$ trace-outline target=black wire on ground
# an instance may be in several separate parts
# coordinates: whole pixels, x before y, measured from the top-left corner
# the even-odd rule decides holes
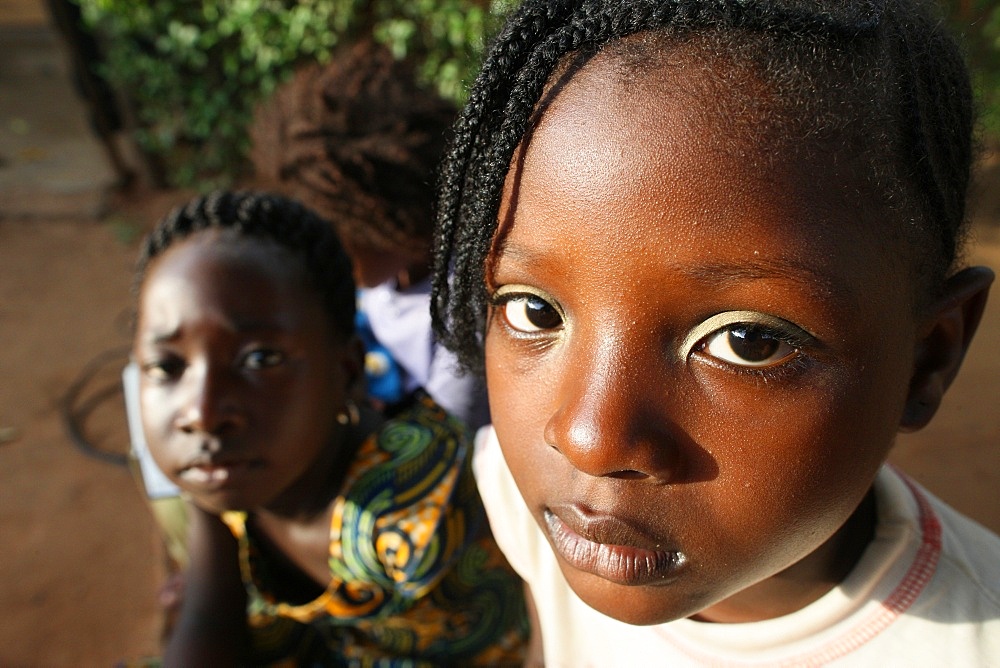
[[[68,435],[76,447],[86,455],[105,462],[122,466],[128,466],[128,457],[126,453],[114,452],[102,449],[90,441],[85,434],[84,426],[89,415],[101,404],[111,398],[123,394],[119,375],[127,362],[131,346],[121,346],[99,353],[86,364],[68,388],[60,402],[60,412]],[[117,363],[117,381],[106,384],[86,395],[84,391],[97,375],[113,362]]]

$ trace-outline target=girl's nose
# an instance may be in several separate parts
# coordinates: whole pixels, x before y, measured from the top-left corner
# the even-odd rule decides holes
[[[231,371],[203,366],[192,366],[185,378],[182,401],[177,414],[177,428],[187,433],[202,433],[220,436],[237,429],[245,423],[245,417],[237,399],[236,382]]]
[[[619,355],[598,353],[590,359],[569,361],[564,368],[575,370],[564,374],[557,390],[557,405],[545,427],[545,442],[560,452],[577,469],[592,476],[617,477],[663,483],[672,480],[678,473],[681,452],[675,425],[671,422],[666,405],[666,378],[659,377],[657,369],[663,366],[654,364],[656,370],[640,359],[624,359]]]

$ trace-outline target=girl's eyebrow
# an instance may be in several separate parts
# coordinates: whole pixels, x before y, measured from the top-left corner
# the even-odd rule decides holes
[[[820,271],[816,267],[789,257],[783,257],[774,260],[758,259],[742,262],[708,262],[694,266],[675,266],[673,269],[702,283],[720,285],[734,284],[743,281],[778,279],[799,285],[819,299],[835,302],[846,305],[855,303],[858,298],[857,291],[849,284]]]
[[[273,319],[266,320],[254,319],[244,319],[236,318],[231,321],[231,330],[236,333],[259,332],[268,332],[281,333],[295,330],[297,327],[293,324],[284,322],[282,319],[276,317]]]
[[[170,342],[177,339],[180,330],[175,329],[171,331],[154,335],[148,338],[149,342],[153,344],[161,344]]]
[[[285,323],[277,320],[242,319],[236,319],[227,320],[225,327],[227,331],[236,334],[257,333],[280,334],[295,331],[296,326],[290,323]],[[179,338],[181,334],[181,327],[177,326],[167,331],[155,332],[144,338],[152,344],[159,344],[168,343]]]
[[[859,296],[856,290],[845,281],[840,281],[811,265],[791,257],[784,256],[776,259],[755,258],[740,262],[708,261],[698,264],[665,264],[664,269],[671,273],[678,273],[702,284],[724,287],[744,281],[771,280],[776,279],[793,283],[810,293],[814,298],[846,306],[856,304]],[[527,266],[537,266],[544,263],[544,254],[520,245],[505,243],[498,255]]]
[[[138,339],[139,342],[148,345],[158,345],[171,342],[177,339],[180,335],[180,327],[177,326],[167,330],[152,330],[146,329],[142,330]]]

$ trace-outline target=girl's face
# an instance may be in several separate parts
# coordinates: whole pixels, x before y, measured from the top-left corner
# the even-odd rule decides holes
[[[327,475],[338,428],[334,417],[344,405],[355,361],[352,347],[336,340],[319,294],[308,285],[304,273],[291,253],[266,241],[228,236],[203,231],[176,243],[150,265],[141,290],[134,355],[141,369],[141,409],[145,433],[155,460],[168,477],[207,510],[249,509],[278,504],[285,508],[310,503],[308,491],[315,478]]]
[[[494,304],[486,335],[486,368],[493,420],[504,455],[530,510],[549,542],[570,585],[593,608],[629,623],[650,624],[690,616],[709,621],[739,622],[784,615],[816,599],[841,579],[867,542],[871,513],[856,514],[892,444],[902,414],[918,336],[908,269],[865,227],[887,224],[845,204],[841,194],[857,190],[835,156],[807,160],[775,152],[775,147],[732,139],[724,98],[694,109],[690,69],[648,73],[624,85],[596,58],[560,90],[513,161],[500,210],[500,231],[490,262],[489,288]]]

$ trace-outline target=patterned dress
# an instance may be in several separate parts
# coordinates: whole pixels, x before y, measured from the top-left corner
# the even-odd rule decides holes
[[[269,566],[246,527],[246,512],[225,512],[222,517],[238,540],[256,661],[262,664],[348,666],[520,665],[527,631],[521,584],[492,539],[471,470],[471,446],[461,425],[426,397],[421,397],[414,406],[388,421],[362,445],[348,471],[333,510],[330,537],[330,584],[319,597],[305,604],[288,604],[271,595]]]

